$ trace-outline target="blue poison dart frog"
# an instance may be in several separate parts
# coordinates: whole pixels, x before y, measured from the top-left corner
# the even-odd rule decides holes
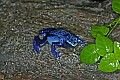
[[[34,39],[33,43],[34,49],[34,51],[38,53],[38,54],[42,52],[41,51],[39,48],[43,46],[47,43],[51,44],[51,51],[53,55],[57,58],[61,58],[61,56],[59,52],[56,52],[56,50],[55,46],[68,47],[74,47],[78,44],[80,44],[82,46],[87,44],[88,43],[84,40],[82,40],[77,36],[71,33],[64,30],[58,30],[54,28],[49,28],[39,31],[39,35],[43,36],[43,37],[42,41],[39,37],[40,36],[35,36]]]

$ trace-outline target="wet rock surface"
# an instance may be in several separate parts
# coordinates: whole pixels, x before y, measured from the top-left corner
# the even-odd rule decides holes
[[[33,49],[33,39],[35,35],[38,35],[38,31],[44,28],[63,28],[63,29],[71,32],[77,35],[81,38],[84,39],[90,43],[94,43],[94,40],[90,33],[91,25],[96,25],[94,24],[102,25],[106,25],[113,21],[118,15],[112,11],[111,6],[111,0],[106,0],[102,2],[91,1],[87,0],[34,0],[1,0],[0,3],[0,47],[1,45],[0,52],[0,79],[13,80],[119,80],[120,78],[120,71],[118,71],[111,73],[105,73],[98,70],[97,67],[98,63],[92,65],[88,65],[80,62],[79,56],[81,51],[83,47],[78,46],[75,48],[65,48],[57,47],[57,50],[61,52],[62,54],[62,59],[58,60],[53,56],[50,50],[51,50],[51,46],[48,44],[42,47],[42,53],[38,55],[34,54]],[[113,41],[114,40],[120,41],[120,26],[118,26],[113,32],[110,37]]]

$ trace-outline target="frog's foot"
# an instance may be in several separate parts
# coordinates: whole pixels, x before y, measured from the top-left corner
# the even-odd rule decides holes
[[[52,52],[54,56],[58,59],[61,59],[62,57],[60,54],[60,52],[53,51],[55,52]]]
[[[81,45],[79,46],[84,46],[88,44],[87,41],[83,40],[80,40],[77,42]]]
[[[58,44],[54,42],[53,44],[52,42],[51,50],[52,54],[58,59],[61,59],[62,58],[60,54],[60,52],[56,52],[56,50],[55,45]]]
[[[40,51],[39,47],[43,46],[47,41],[46,37],[44,37],[42,41],[39,37],[40,36],[35,36],[34,39],[33,43],[34,51],[38,53],[39,55],[41,51]]]

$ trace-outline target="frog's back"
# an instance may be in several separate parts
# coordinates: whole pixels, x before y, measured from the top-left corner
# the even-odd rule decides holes
[[[69,35],[70,35],[70,33],[64,30],[53,30],[52,32],[51,30],[49,34],[54,35],[61,37],[64,36],[62,37]]]

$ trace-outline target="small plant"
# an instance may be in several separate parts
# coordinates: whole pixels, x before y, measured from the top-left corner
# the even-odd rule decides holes
[[[97,62],[99,59],[100,61],[100,62],[98,66],[98,69],[105,72],[112,72],[118,69],[120,69],[120,42],[114,41],[114,42],[112,41],[108,38],[111,33],[120,22],[120,17],[118,17],[118,18],[108,25],[106,26],[98,26],[96,25],[92,26],[91,33],[94,38],[96,38],[95,44],[89,44],[89,45],[84,47],[80,55],[80,61],[87,64],[93,64]],[[112,3],[112,8],[116,13],[120,14],[120,0],[113,0]]]

